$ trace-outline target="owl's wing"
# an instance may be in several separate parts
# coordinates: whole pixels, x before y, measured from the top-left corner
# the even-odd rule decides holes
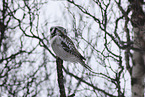
[[[78,51],[75,47],[75,46],[70,38],[65,35],[66,36],[61,37],[61,41],[62,39],[61,44],[62,46],[65,51],[69,52],[69,53],[74,55],[78,57],[79,58],[86,60]]]

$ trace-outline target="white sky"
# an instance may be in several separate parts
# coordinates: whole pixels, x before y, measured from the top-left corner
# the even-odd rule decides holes
[[[68,31],[72,30],[71,25],[70,23],[72,22],[67,19],[70,18],[71,21],[72,16],[68,15],[67,10],[64,6],[67,6],[67,2],[64,0],[50,0],[48,3],[48,5],[45,5],[42,10],[41,14],[40,14],[42,18],[42,23],[47,20],[48,24],[48,28],[49,30],[51,26],[59,26],[57,25],[65,27]],[[130,96],[131,92],[130,91],[130,77],[128,72],[126,70],[125,73],[126,71],[125,75],[125,79],[124,77],[121,81],[122,86],[124,86],[124,79],[128,81],[126,83],[126,87],[127,89],[125,90],[128,90],[126,95]],[[97,7],[94,7],[94,10],[93,9],[92,7],[89,7],[90,13],[92,10],[92,13],[96,15],[100,15],[96,13],[98,12],[93,13],[94,11]],[[96,31],[96,29],[97,24],[95,23],[91,26],[93,31]],[[76,17],[78,12],[77,8],[72,7],[73,11],[75,13]],[[115,71],[115,67],[117,69],[116,65],[118,64],[112,62],[110,63],[114,65],[111,65],[114,69]],[[66,20],[68,20],[68,22],[66,23],[65,19],[62,17],[64,17],[64,12],[67,15],[66,18],[67,16]],[[91,60],[90,64],[94,64],[95,62],[95,60]],[[73,37],[73,34],[69,33],[67,34],[71,37]],[[99,67],[101,69],[97,69],[97,71],[102,72],[102,68]],[[85,38],[88,36],[84,34],[83,33],[83,37]],[[84,43],[83,43],[79,46],[83,47],[84,45]],[[114,26],[108,25],[109,26],[111,27],[109,28],[114,28]],[[65,62],[64,66],[65,66],[68,64]],[[86,20],[87,22],[87,18],[83,18]],[[91,21],[93,20],[89,19],[91,23],[92,23]],[[89,33],[93,35],[95,33]],[[123,63],[125,67],[125,63],[123,61]],[[113,75],[109,74],[111,75],[109,76],[115,76]],[[110,73],[112,72],[109,69]],[[100,31],[98,28],[97,30]],[[93,67],[95,66],[90,65]],[[115,5],[114,5],[114,6],[118,7]],[[79,50],[80,52],[82,51],[80,50]],[[77,12],[74,11],[76,10]],[[96,67],[97,68],[98,68],[98,66]],[[124,7],[126,7],[125,5]],[[114,8],[113,10],[115,10]],[[78,20],[77,22],[79,22]],[[122,30],[121,28],[120,30]],[[84,31],[86,31],[85,29]],[[110,13],[111,15],[111,12]],[[101,46],[100,47],[101,49]],[[114,49],[115,51],[115,48]],[[102,85],[103,87],[103,84]]]

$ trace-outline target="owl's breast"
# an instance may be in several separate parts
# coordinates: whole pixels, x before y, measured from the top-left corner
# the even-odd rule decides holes
[[[57,37],[53,40],[52,40],[51,44],[52,48],[56,55],[57,56],[61,58],[63,60],[73,62],[78,62],[78,60],[75,55],[73,55],[70,53],[64,50],[63,46],[62,48],[61,39],[60,41],[59,37]]]

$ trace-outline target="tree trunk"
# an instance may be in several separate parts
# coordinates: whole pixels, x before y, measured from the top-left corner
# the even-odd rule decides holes
[[[132,92],[132,97],[144,97],[144,90],[145,86],[144,86],[145,70],[145,13],[144,13],[142,5],[143,5],[143,0],[129,0],[131,5],[132,14],[131,18],[131,22],[133,26],[134,36],[134,43],[133,47],[135,48],[133,55],[133,64],[131,76]]]

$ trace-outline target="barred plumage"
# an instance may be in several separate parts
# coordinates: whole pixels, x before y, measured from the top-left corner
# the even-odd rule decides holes
[[[66,29],[62,28],[64,27],[57,26],[55,27],[51,27],[50,31],[51,35],[51,44],[52,48],[56,55],[57,56],[61,58],[63,60],[73,62],[78,62],[84,66],[86,68],[90,70],[92,69],[86,64],[85,63],[84,61],[85,59],[78,51],[75,47],[75,46],[72,41],[66,34]]]

